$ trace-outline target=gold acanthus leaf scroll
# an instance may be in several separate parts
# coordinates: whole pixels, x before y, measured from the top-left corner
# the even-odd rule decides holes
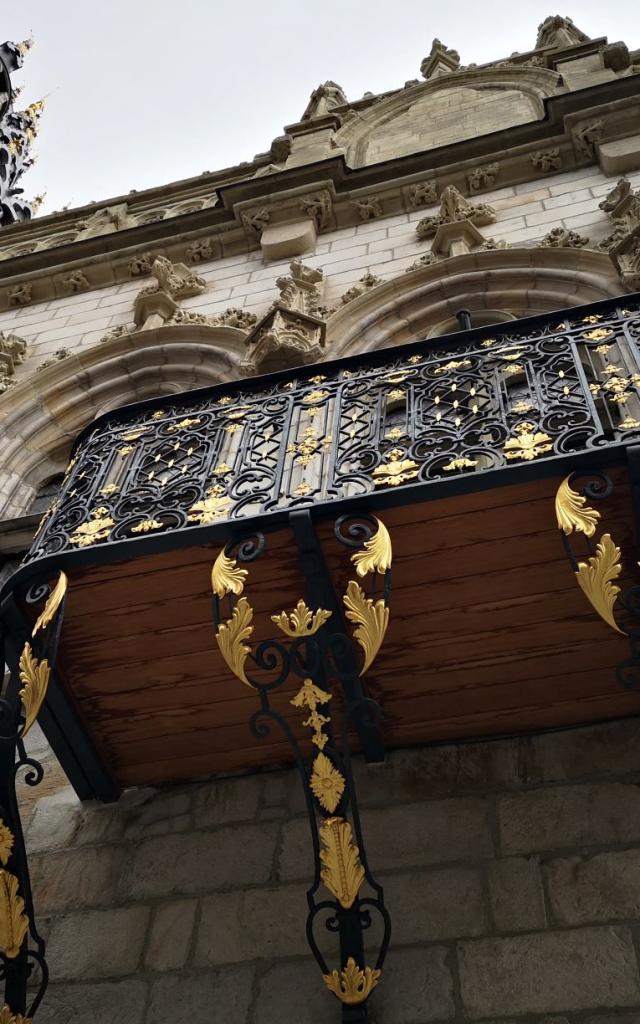
[[[43,610],[36,622],[32,631],[32,637],[42,628],[46,628],[52,620],[63,600],[67,591],[68,581],[66,574],[61,570],[57,583],[50,594]]]
[[[244,582],[248,574],[247,570],[237,566],[235,559],[229,558],[222,550],[216,559],[211,572],[211,580],[213,592],[222,600],[229,592],[240,596],[244,587]]]
[[[354,633],[355,638],[364,651],[364,662],[360,675],[364,675],[375,658],[384,639],[389,620],[389,610],[382,599],[375,601],[366,597],[363,591],[356,581],[349,581],[344,599],[347,619],[357,624]]]
[[[332,612],[320,608],[314,613],[306,604],[302,599],[297,602],[296,608],[290,613],[284,611],[270,617],[282,632],[291,637],[301,637],[313,635],[331,616]]]
[[[558,526],[568,537],[574,531],[583,533],[588,537],[593,536],[600,517],[600,513],[586,504],[586,498],[571,488],[569,484],[570,476],[567,476],[560,485],[557,491],[555,501],[555,508]]]
[[[24,901],[18,891],[18,879],[6,870],[0,869],[0,947],[8,958],[13,959],[18,955],[29,926],[28,918],[24,912]]]
[[[34,655],[31,646],[27,641],[24,647],[19,662],[19,678],[24,685],[19,693],[25,712],[25,722],[22,737],[26,735],[35,721],[45,698],[51,671],[48,661],[44,659],[40,662]]]
[[[14,844],[14,837],[12,832],[2,819],[0,817],[0,862],[4,867],[7,864],[12,852]]]
[[[0,1011],[0,1024],[32,1024],[31,1018],[27,1018],[20,1014],[14,1014],[8,1005],[5,1004]]]
[[[350,823],[340,817],[331,817],[322,822],[319,831],[323,848],[320,853],[322,882],[334,896],[343,908],[348,909],[353,903],[365,878],[365,872],[360,860],[358,846],[354,843]]]
[[[221,653],[226,663],[236,677],[249,686],[251,685],[246,677],[245,670],[245,662],[251,650],[245,643],[250,637],[253,631],[253,609],[245,597],[241,597],[234,610],[231,618],[219,626],[216,635],[216,640]]]
[[[613,609],[621,588],[611,582],[621,574],[620,558],[622,553],[609,534],[604,534],[596,547],[596,553],[586,562],[579,562],[575,575],[582,590],[596,611],[611,628],[620,633],[625,632],[617,626]]]
[[[345,789],[345,781],[342,775],[324,753],[319,752],[314,760],[310,782],[310,788],[321,806],[330,813],[334,812],[339,804]]]
[[[374,517],[378,527],[376,533],[364,545],[362,549],[356,551],[351,557],[358,575],[362,577],[371,572],[377,572],[383,575],[392,565],[392,549],[390,536],[386,527],[378,518]]]
[[[356,963],[354,958],[350,957],[347,962],[347,966],[341,971],[335,970],[328,974],[323,976],[323,980],[331,992],[343,1003],[347,1005],[357,1005],[365,1001],[378,982],[382,971],[365,966],[362,971]]]

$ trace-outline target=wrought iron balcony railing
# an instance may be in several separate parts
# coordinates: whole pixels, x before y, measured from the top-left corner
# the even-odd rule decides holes
[[[411,488],[464,475],[470,476],[605,447],[637,436],[640,431],[640,295],[633,296],[373,353],[245,381],[212,387],[122,408],[97,420],[79,437],[59,495],[42,521],[27,561],[98,545],[193,529],[226,520],[246,519],[322,503],[370,497],[373,492]]]

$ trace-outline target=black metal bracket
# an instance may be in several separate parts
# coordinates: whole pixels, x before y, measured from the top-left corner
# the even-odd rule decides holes
[[[289,522],[297,544],[300,563],[307,585],[308,600],[312,608],[325,608],[333,614],[322,628],[327,636],[349,633],[345,625],[343,608],[337,598],[309,510],[297,510],[290,513]],[[354,723],[367,763],[379,763],[385,760],[385,750],[379,724],[366,714],[355,716]],[[352,649],[348,648],[342,654],[340,669],[340,680],[347,704],[355,704],[366,697],[358,671],[357,665]]]

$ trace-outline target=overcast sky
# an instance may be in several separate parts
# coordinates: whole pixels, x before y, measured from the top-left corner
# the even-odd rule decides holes
[[[48,95],[35,150],[38,162],[23,180],[27,194],[47,193],[42,213],[122,194],[233,165],[265,150],[286,125],[300,118],[312,89],[328,78],[340,83],[350,99],[402,86],[406,80],[418,77],[420,61],[429,52],[434,35],[460,52],[462,63],[481,63],[533,48],[538,24],[547,14],[567,14],[587,34],[625,41],[631,49],[640,47],[640,3],[636,0],[573,0],[570,9],[540,6],[539,0],[451,0],[437,4],[422,0],[239,0],[104,0],[18,0],[1,6],[0,37],[19,41],[33,31],[36,41],[14,83],[24,85],[20,106]]]

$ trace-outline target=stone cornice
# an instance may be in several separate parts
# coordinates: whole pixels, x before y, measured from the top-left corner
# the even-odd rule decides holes
[[[323,189],[331,194],[331,209],[319,230],[329,230],[359,222],[358,204],[376,195],[382,217],[416,208],[409,195],[411,185],[433,181],[438,193],[449,183],[468,194],[477,195],[482,189],[469,191],[468,173],[487,163],[499,162],[499,173],[492,187],[502,187],[545,178],[534,158],[539,151],[558,150],[555,169],[570,170],[586,164],[584,156],[575,155],[575,130],[582,117],[604,119],[603,139],[609,140],[627,134],[630,117],[640,121],[639,80],[637,75],[628,75],[581,90],[556,94],[545,101],[545,117],[503,131],[364,167],[349,168],[341,151],[328,159],[249,178],[266,157],[253,164],[176,183],[40,219],[2,231],[2,248],[29,246],[54,234],[63,235],[74,226],[115,210],[122,227],[88,237],[70,238],[66,243],[0,261],[0,310],[130,280],[135,275],[128,266],[135,256],[148,253],[192,263],[206,260],[188,256],[193,241],[205,241],[208,261],[257,248],[259,236],[249,233],[241,215],[251,204],[274,208],[295,195],[298,201]],[[305,131],[323,121],[334,127],[334,116],[303,123]],[[69,275],[80,270],[88,283],[69,282]],[[149,219],[158,208],[164,211],[162,219]]]

